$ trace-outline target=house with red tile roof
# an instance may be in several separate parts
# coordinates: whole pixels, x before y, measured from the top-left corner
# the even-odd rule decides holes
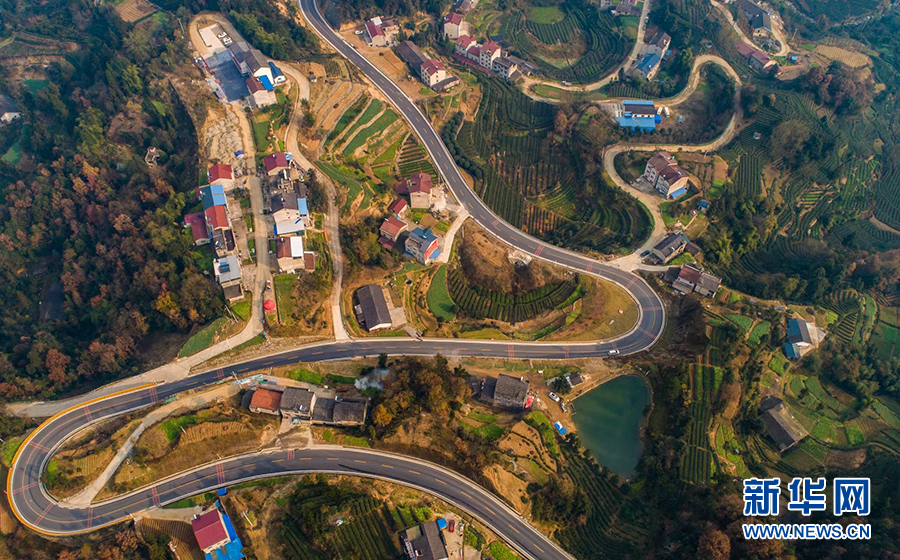
[[[446,68],[443,62],[435,59],[429,59],[424,62],[420,69],[420,78],[424,84],[431,88],[446,79]]]
[[[289,165],[287,161],[285,153],[273,153],[263,158],[263,164],[266,171],[267,175],[272,176],[277,175],[281,170],[289,169]]]
[[[443,21],[443,34],[452,40],[455,40],[462,35],[467,35],[471,33],[471,25],[465,21],[463,14],[456,12],[452,12],[444,16]]]
[[[405,232],[408,228],[408,224],[394,216],[390,216],[385,220],[380,228],[381,235],[393,242],[396,242],[401,233]]]
[[[230,228],[226,207],[217,205],[209,208],[204,212],[207,223],[207,226],[209,230],[223,229]]]
[[[470,36],[466,35],[462,35],[458,37],[455,43],[455,54],[465,57],[469,48],[473,45],[477,45],[475,39]]]
[[[209,554],[227,544],[230,540],[222,515],[217,508],[215,508],[191,520],[191,523],[194,534],[198,544],[204,554]]]
[[[234,185],[234,180],[232,167],[230,165],[218,163],[208,168],[208,174],[209,184],[219,184],[228,189],[232,188]]]
[[[398,198],[390,204],[388,208],[389,212],[395,215],[400,216],[406,212],[408,208],[408,204],[404,198]]]
[[[266,89],[260,79],[253,76],[246,78],[246,83],[249,93],[251,104],[254,108],[262,108],[267,107],[276,103],[277,99],[274,89]]]
[[[184,218],[184,227],[190,228],[195,245],[202,245],[209,244],[210,240],[210,236],[207,230],[205,214],[203,212],[198,212],[185,215]]]
[[[430,175],[426,173],[413,173],[406,181],[406,189],[410,197],[410,207],[413,209],[429,209],[431,205],[431,194],[432,180]]]
[[[282,392],[266,389],[259,388],[252,394],[249,410],[256,413],[265,413],[275,415],[280,415],[279,409],[282,396]]]

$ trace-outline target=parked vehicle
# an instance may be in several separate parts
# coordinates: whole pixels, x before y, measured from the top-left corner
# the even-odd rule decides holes
[[[611,349],[613,350],[609,350],[608,355],[612,356],[617,355],[619,354],[619,350],[615,349]]]
[[[272,289],[272,285],[271,281],[267,281],[266,284],[266,291],[271,291]]]
[[[549,396],[549,398],[555,402],[559,402],[560,401],[560,397],[554,393],[552,392],[550,392],[548,396]]]
[[[362,30],[357,30],[356,32],[355,30],[355,35],[361,35],[365,32]]]
[[[455,520],[450,520],[449,522],[448,529],[450,533],[453,533],[455,528]]]
[[[222,39],[228,36],[227,32],[223,32],[219,34],[218,33],[217,38]]]

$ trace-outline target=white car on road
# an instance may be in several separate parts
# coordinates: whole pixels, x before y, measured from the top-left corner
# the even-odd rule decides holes
[[[550,392],[548,396],[549,396],[549,398],[555,402],[559,402],[560,401],[560,397],[554,393],[552,392]]]

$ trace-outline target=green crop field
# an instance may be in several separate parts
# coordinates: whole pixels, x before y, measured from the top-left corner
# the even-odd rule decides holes
[[[550,6],[529,6],[527,14],[527,21],[537,24],[548,25],[564,20],[565,15],[558,6],[552,5]]]
[[[743,333],[747,333],[750,329],[753,323],[753,319],[737,314],[729,314],[725,316],[737,326],[740,328]]]
[[[179,357],[186,357],[194,354],[211,346],[216,335],[218,333],[226,328],[228,324],[228,318],[220,317],[193,335],[182,347],[179,352]]]
[[[631,44],[620,32],[615,19],[607,12],[601,12],[592,4],[567,1],[551,8],[530,8],[528,15],[520,11],[505,15],[499,34],[510,43],[512,48],[532,60],[552,79],[583,83],[594,81],[618,64],[626,57]],[[583,39],[585,51],[578,59],[570,60],[561,68],[541,58],[541,45],[553,45],[572,41],[577,38]]]
[[[341,116],[328,136],[325,142],[325,146],[329,146],[347,127],[362,111],[368,101],[369,97],[362,96],[352,104]]]
[[[455,136],[446,129],[442,135],[457,163],[475,178],[475,190],[492,210],[515,226],[548,242],[573,248],[581,247],[602,252],[615,252],[638,245],[649,233],[652,218],[644,207],[622,192],[592,178],[590,198],[581,197],[587,179],[581,155],[573,151],[568,144],[558,142],[553,133],[554,106],[531,99],[504,81],[482,80],[484,94],[474,122],[459,120],[460,126]]]
[[[356,135],[345,147],[342,152],[345,157],[349,157],[355,150],[361,146],[371,138],[382,133],[388,127],[395,122],[398,118],[397,114],[390,110],[386,110],[375,122],[359,132]]]
[[[514,296],[498,292],[491,292],[476,286],[469,285],[461,271],[454,267],[447,276],[446,286],[449,290],[449,295],[459,311],[472,318],[490,318],[513,323],[530,319],[555,308],[567,300],[578,288],[577,280],[567,280],[553,284],[549,284],[526,293]]]
[[[754,326],[750,332],[747,342],[750,346],[756,347],[759,343],[762,337],[769,334],[771,325],[768,321],[761,321]]]
[[[447,265],[443,265],[438,269],[433,278],[427,294],[427,303],[430,311],[436,318],[442,321],[451,321],[456,318],[455,307],[453,302],[447,289]]]

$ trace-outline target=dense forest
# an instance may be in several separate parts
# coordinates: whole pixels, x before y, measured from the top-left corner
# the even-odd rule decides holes
[[[141,27],[126,26],[111,9],[98,9],[77,0],[55,0],[38,6],[24,1],[14,2],[5,13],[0,34],[31,33],[74,43],[78,48],[64,57],[56,57],[46,69],[46,87],[32,89],[22,86],[13,66],[6,66],[0,80],[0,89],[14,96],[24,117],[3,129],[3,151],[16,141],[24,156],[17,166],[0,162],[0,295],[6,303],[0,311],[0,399],[58,395],[81,383],[97,383],[131,372],[141,341],[152,331],[187,330],[216,316],[223,309],[219,290],[201,270],[191,252],[191,239],[180,230],[181,213],[198,180],[197,140],[189,118],[167,78],[174,72],[189,74],[189,52],[173,18],[153,19]],[[144,164],[144,155],[151,146],[162,151],[155,168]]]

